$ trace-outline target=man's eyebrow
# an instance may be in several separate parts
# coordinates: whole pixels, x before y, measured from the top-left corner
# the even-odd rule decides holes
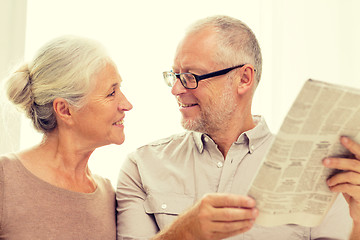
[[[190,67],[183,68],[186,69],[186,72],[198,72],[203,73],[201,72],[205,72],[207,71],[202,68],[189,66]],[[179,68],[173,66],[172,69],[175,71],[179,69]]]

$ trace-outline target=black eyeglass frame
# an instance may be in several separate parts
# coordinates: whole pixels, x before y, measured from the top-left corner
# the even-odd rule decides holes
[[[226,74],[231,71],[237,68],[240,68],[246,65],[247,64],[243,64],[220,70],[202,75],[198,75],[191,73],[175,73],[171,71],[170,72],[174,74],[176,78],[178,78],[185,89],[196,89],[198,86],[198,82],[202,80]],[[189,74],[193,75],[196,81],[196,86],[191,88],[185,85],[182,78],[180,76],[184,74]],[[165,79],[165,74],[170,73],[168,72],[164,72],[163,74]]]

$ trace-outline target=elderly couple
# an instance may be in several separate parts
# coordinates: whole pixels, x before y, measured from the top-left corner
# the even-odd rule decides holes
[[[321,224],[312,228],[292,224],[269,228],[254,224],[258,212],[255,201],[246,195],[246,189],[273,138],[262,116],[251,115],[252,98],[261,76],[262,58],[258,41],[249,27],[239,20],[225,16],[213,16],[198,21],[189,28],[177,48],[172,70],[163,73],[165,79],[177,101],[182,115],[182,126],[189,131],[141,147],[129,155],[120,171],[116,192],[108,180],[92,174],[88,167],[88,159],[96,148],[110,144],[122,144],[124,140],[124,114],[133,108],[120,89],[122,80],[115,65],[102,46],[92,40],[76,37],[60,37],[43,46],[32,61],[22,66],[8,78],[7,95],[14,104],[23,109],[34,125],[44,136],[42,142],[31,149],[0,157],[0,239],[102,239],[168,239],[275,239],[360,239],[360,145],[345,136],[340,139],[342,145],[354,154],[354,159],[328,158],[323,163],[326,167],[344,170],[326,181],[331,191],[342,193]]]

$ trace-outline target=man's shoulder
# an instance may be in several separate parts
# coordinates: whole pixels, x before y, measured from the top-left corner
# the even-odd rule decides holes
[[[179,133],[171,135],[171,136],[159,139],[148,143],[138,148],[139,149],[147,147],[153,147],[162,146],[170,144],[178,143],[179,142],[186,141],[190,138],[189,137],[191,138],[194,132],[188,131],[185,132]]]
[[[174,134],[168,137],[162,138],[148,143],[139,147],[129,155],[146,154],[158,154],[165,151],[168,152],[172,152],[177,150],[180,148],[184,149],[185,146],[194,146],[195,136],[197,133],[190,131]]]

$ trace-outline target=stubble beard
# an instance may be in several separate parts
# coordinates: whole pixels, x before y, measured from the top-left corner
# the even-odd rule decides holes
[[[222,95],[215,100],[210,102],[207,106],[202,106],[199,117],[195,119],[187,120],[182,117],[181,123],[183,127],[188,130],[193,131],[204,133],[210,135],[216,134],[229,127],[229,120],[237,107],[237,103],[232,95],[232,88],[231,83],[232,82],[228,81],[227,85]]]

